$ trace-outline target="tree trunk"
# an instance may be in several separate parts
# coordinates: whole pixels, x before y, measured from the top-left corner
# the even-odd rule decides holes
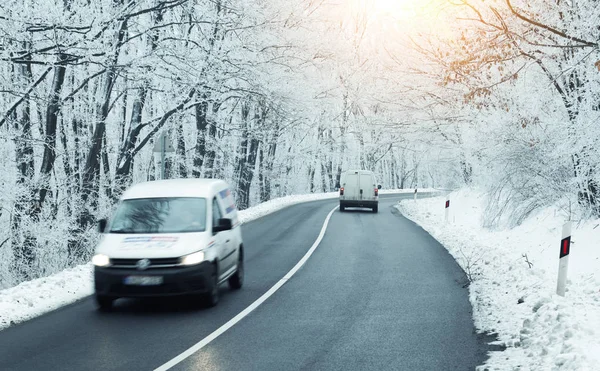
[[[107,74],[103,94],[103,103],[99,110],[99,117],[91,139],[91,145],[87,155],[83,174],[82,195],[84,203],[88,202],[92,208],[96,208],[98,194],[100,167],[100,160],[106,128],[106,121],[109,111],[110,98],[116,77],[116,73],[112,71]],[[80,225],[83,229],[93,222],[91,215],[86,215],[80,222]]]
[[[111,182],[110,165],[108,155],[107,143],[106,136],[105,132],[103,137],[102,156],[102,163],[103,167],[105,184],[104,185],[106,196],[110,199],[112,199],[112,189]]]
[[[254,168],[250,169],[251,152],[252,152],[255,139],[254,138],[250,139],[250,135],[249,112],[250,108],[248,102],[242,102],[241,109],[241,126],[242,124],[240,148],[235,173],[237,180],[237,196],[236,198],[239,210],[243,210],[249,207],[249,193],[250,185]],[[256,157],[254,157],[254,161],[256,161]]]
[[[67,199],[66,203],[67,209],[67,214],[71,215],[72,211],[73,193],[73,187],[72,183],[73,177],[73,170],[71,164],[70,155],[71,151],[69,151],[66,132],[65,128],[65,124],[64,120],[60,120],[62,121],[60,126],[61,132],[61,140],[63,153],[62,155],[64,172],[66,177],[69,181],[66,187]]]
[[[328,129],[328,137],[330,149],[329,157],[327,163],[326,169],[327,171],[328,183],[326,192],[327,192],[331,191],[334,184],[333,181],[333,162],[334,148],[333,133],[332,128]]]
[[[82,195],[83,211],[78,219],[79,231],[85,230],[93,223],[95,219],[91,210],[96,210],[99,191],[100,161],[106,128],[106,122],[110,109],[110,100],[115,82],[118,76],[117,71],[117,65],[120,53],[125,37],[127,29],[127,18],[121,22],[109,67],[106,73],[102,93],[102,103],[98,110],[98,119],[91,140],[91,145],[88,152],[82,178]],[[75,255],[79,256],[80,252],[75,252]]]
[[[39,190],[39,206],[31,213],[35,215],[39,212],[41,207],[44,202],[49,189],[50,177],[56,157],[56,138],[58,117],[60,110],[60,95],[64,84],[66,68],[62,63],[67,57],[61,53],[58,57],[58,62],[54,69],[54,77],[52,87],[46,112],[46,118],[44,146],[44,152],[40,171]]]
[[[258,149],[260,143],[258,139],[253,136],[250,141],[250,145],[249,149],[248,158],[246,166],[244,173],[245,175],[245,179],[243,183],[243,191],[245,207],[248,208],[250,205],[250,196],[251,186],[255,170],[256,163],[257,159]]]
[[[131,180],[131,175],[134,163],[134,157],[132,153],[137,143],[142,127],[142,116],[147,97],[147,88],[140,88],[133,104],[131,117],[127,136],[122,145],[118,156],[115,180],[116,182],[116,191],[117,195],[121,194],[129,184]]]
[[[217,141],[217,130],[216,123],[213,118],[213,122],[210,123],[208,130],[207,150],[206,155],[205,166],[205,171],[204,176],[207,178],[211,178],[215,177],[216,172],[214,168],[215,166],[216,151]],[[213,103],[212,112],[213,110],[213,116],[214,118],[219,111],[220,105]]]
[[[338,163],[335,179],[334,185],[340,184],[344,161],[346,145],[345,134],[347,130],[349,123],[350,106],[349,102],[348,93],[346,92],[343,98],[343,105],[342,120],[339,126],[340,132],[340,147]]]
[[[242,125],[241,132],[241,138],[237,162],[234,176],[237,181],[236,191],[237,195],[236,200],[238,204],[238,208],[242,210],[248,207],[244,202],[245,197],[242,193],[244,188],[244,172],[246,165],[248,153],[248,125],[247,120],[249,107],[246,102],[243,102],[241,106],[241,113],[242,117],[241,124]]]
[[[359,144],[360,159],[360,163],[361,169],[368,169],[367,167],[365,155],[365,151],[364,138],[362,132],[360,132],[360,130],[356,132],[355,136],[357,137]]]
[[[74,169],[73,167],[74,175],[74,179],[77,190],[79,190],[81,185],[81,154],[80,137],[82,134],[83,123],[77,119],[73,119],[72,124],[72,128],[74,135]]]
[[[267,190],[266,189],[265,180],[267,176],[265,175],[266,169],[265,163],[264,146],[265,146],[263,141],[259,146],[259,171],[258,176],[259,180],[259,184],[260,202],[264,202],[268,200]]]
[[[31,106],[29,96],[26,96],[22,104],[22,109],[20,121],[17,115],[17,109],[10,116],[14,123],[14,127],[18,135],[15,139],[16,149],[17,178],[16,183],[20,192],[15,201],[10,233],[14,259],[13,270],[17,276],[18,281],[28,280],[33,278],[31,274],[35,259],[35,239],[30,232],[22,229],[22,219],[30,211],[28,207],[33,203],[31,189],[35,170],[31,117]],[[13,67],[17,81],[23,81],[25,86],[30,86],[33,79],[31,64],[27,63],[20,66],[17,74],[16,66]]]
[[[176,152],[178,160],[178,170],[179,176],[183,178],[187,178],[188,176],[186,154],[186,146],[183,129],[183,124],[180,123],[177,127],[176,131],[177,145]]]
[[[121,119],[121,128],[119,140],[119,143],[124,143],[126,134],[125,132],[127,120],[127,113],[128,93],[128,89],[126,89],[123,94],[122,100]],[[128,86],[128,77],[124,76],[124,80],[123,84],[124,86]]]
[[[315,191],[315,169],[316,171],[314,164],[311,163],[309,166],[308,174],[309,178],[309,191],[310,193],[314,193]]]
[[[405,189],[406,187],[406,181],[408,178],[409,172],[407,172],[407,165],[406,161],[405,150],[401,155],[401,164],[399,178],[400,176],[399,183],[400,189]]]
[[[277,143],[279,138],[280,132],[279,122],[276,122],[268,135],[267,143],[263,142],[260,148],[260,161],[259,182],[261,187],[260,198],[261,202],[265,202],[271,199],[272,188],[271,187],[271,183],[273,175],[273,170],[277,147]],[[261,106],[261,112],[259,121],[259,127],[265,127],[267,120],[267,109],[263,103]],[[266,157],[264,154],[265,147],[267,147],[267,152]]]
[[[397,175],[396,177],[397,171],[397,162],[396,157],[394,152],[392,150],[391,155],[390,168],[390,172],[391,188],[394,189],[398,188],[397,179]]]
[[[322,125],[319,125],[317,131],[317,140],[318,146],[317,163],[314,167],[320,166],[321,184],[322,192],[327,192],[326,179],[326,169],[325,164],[326,160],[325,159],[326,155],[320,150],[325,146],[324,139],[324,129]]]
[[[206,131],[208,124],[207,118],[208,104],[206,100],[206,95],[202,96],[203,102],[195,107],[195,116],[197,133],[192,173],[193,177],[200,178],[202,173],[202,167],[206,154]]]

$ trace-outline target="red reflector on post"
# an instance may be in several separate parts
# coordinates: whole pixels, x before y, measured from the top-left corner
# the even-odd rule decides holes
[[[562,238],[561,245],[560,258],[567,256],[570,252],[570,249],[571,237],[569,236],[563,239]]]

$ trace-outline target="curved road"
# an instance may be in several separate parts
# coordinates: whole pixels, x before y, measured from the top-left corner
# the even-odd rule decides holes
[[[392,206],[402,195],[381,195],[378,215],[358,209],[334,213],[321,244],[303,267],[282,287],[248,316],[203,348],[175,366],[174,370],[462,370],[472,370],[486,360],[487,347],[483,338],[475,334],[464,274],[444,248],[418,226],[399,215]],[[155,302],[151,301],[120,300],[112,313],[96,312],[94,301],[90,298],[0,332],[0,370],[154,370],[204,338],[242,311],[277,283],[304,255],[317,238],[327,214],[337,203],[337,199],[296,205],[244,225],[243,233],[246,250],[246,281],[243,289],[233,292],[223,285],[221,300],[217,308],[197,309],[184,300]]]

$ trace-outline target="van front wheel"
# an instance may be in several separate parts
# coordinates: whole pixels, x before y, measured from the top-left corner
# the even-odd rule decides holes
[[[115,299],[111,297],[99,295],[96,295],[96,302],[100,311],[109,311],[113,308],[113,303]]]
[[[376,206],[372,208],[373,213],[378,213],[378,206]]]
[[[341,212],[344,212],[345,210],[345,206],[341,204],[340,203],[340,207],[339,207]]]
[[[219,275],[217,266],[215,263],[213,273],[209,280],[209,286],[208,291],[204,296],[204,300],[205,304],[209,307],[213,307],[217,305],[219,301],[219,294],[218,275]]]
[[[235,290],[239,289],[243,286],[244,276],[244,266],[243,251],[240,247],[240,250],[238,256],[238,261],[236,273],[230,277],[228,281],[230,288]]]

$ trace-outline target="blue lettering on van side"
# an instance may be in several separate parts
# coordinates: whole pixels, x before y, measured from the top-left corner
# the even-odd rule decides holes
[[[219,192],[219,195],[222,200],[226,200],[229,202],[233,202],[227,206],[226,209],[226,214],[228,214],[234,211],[235,211],[236,208],[232,198],[228,198],[231,196],[231,193],[229,189],[225,189],[225,190]]]

